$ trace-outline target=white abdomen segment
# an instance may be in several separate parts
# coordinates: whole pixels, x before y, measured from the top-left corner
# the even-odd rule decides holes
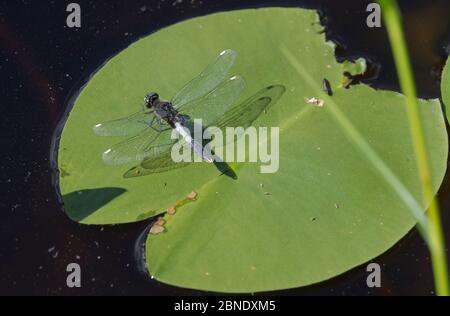
[[[208,154],[203,152],[203,146],[200,144],[194,139],[191,136],[187,129],[177,122],[176,124],[175,122],[175,128],[176,130],[183,138],[188,144],[190,144],[195,154],[202,158],[205,162],[211,163],[214,161],[214,157]]]

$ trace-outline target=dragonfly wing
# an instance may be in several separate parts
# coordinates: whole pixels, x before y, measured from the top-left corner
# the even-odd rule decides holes
[[[228,80],[223,82],[214,90],[199,100],[195,100],[186,105],[182,114],[190,118],[183,125],[191,131],[191,136],[194,129],[194,118],[201,118],[203,126],[207,126],[212,122],[224,114],[232,105],[237,99],[245,87],[245,81],[240,77],[233,77]],[[175,163],[171,156],[171,147],[174,142],[164,147],[159,147],[157,154],[150,157],[146,157],[139,166],[134,167],[125,173],[123,177],[128,178],[142,176],[154,173],[162,172],[185,166],[189,164],[184,162]],[[185,138],[183,141],[186,142]]]
[[[176,140],[171,140],[171,133],[172,129],[167,129],[159,131],[152,128],[148,128],[145,130],[133,137],[115,145],[103,153],[103,161],[109,165],[117,165],[139,160],[150,159],[160,154],[168,144],[173,144]]]
[[[216,88],[225,78],[236,59],[237,53],[234,51],[229,49],[222,52],[215,61],[204,69],[201,74],[196,77],[180,90],[174,97],[171,102],[178,109],[190,102],[203,96]]]
[[[150,126],[154,117],[152,109],[147,111],[140,111],[129,116],[128,117],[97,124],[93,128],[93,130],[96,135],[103,136],[124,136],[135,135]]]
[[[202,98],[191,102],[183,107],[181,113],[188,116],[191,121],[195,119],[201,119],[204,127],[208,126],[225,114],[238,99],[245,87],[245,82],[240,76],[235,76],[222,82],[217,88]]]
[[[220,128],[241,126],[245,128],[249,127],[263,112],[276,103],[285,91],[284,86],[278,85],[274,85],[261,90],[240,104],[230,109],[222,116],[218,118],[211,124]],[[159,146],[158,154],[150,158],[145,159],[137,166],[130,169],[124,174],[124,178],[130,178],[168,171],[173,169],[187,166],[190,162],[185,162],[175,163],[171,156],[171,150],[173,143]],[[210,103],[205,101],[205,105]]]
[[[151,159],[146,159],[141,162],[141,164],[130,169],[122,176],[125,178],[130,178],[148,175],[151,174],[165,172],[174,169],[184,167],[190,164],[189,162],[183,162],[175,163],[171,156],[171,151],[172,145],[168,145],[166,149],[157,156]]]
[[[262,89],[252,96],[244,101],[240,104],[233,107],[222,116],[212,123],[212,125],[222,128],[227,127],[240,127],[247,128],[266,110],[272,105],[276,103],[285,91],[285,87],[281,85],[273,85]]]
[[[222,116],[212,123],[212,125],[222,130],[225,136],[225,127],[240,127],[247,128],[252,125],[255,120],[265,111],[271,106],[277,103],[285,91],[285,87],[281,85],[273,85],[262,89],[252,96],[244,101],[240,104],[233,107]]]

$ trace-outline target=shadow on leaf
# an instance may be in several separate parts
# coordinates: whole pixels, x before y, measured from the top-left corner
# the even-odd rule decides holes
[[[126,192],[127,190],[120,188],[110,187],[112,188],[106,188],[88,189],[76,191],[63,195],[64,204],[64,208],[66,213],[72,220],[77,221],[81,221],[114,199]]]

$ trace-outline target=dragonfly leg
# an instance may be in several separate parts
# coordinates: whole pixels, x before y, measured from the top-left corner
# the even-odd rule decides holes
[[[153,117],[150,123],[149,122],[149,127],[152,128],[153,128],[153,125],[156,119],[156,116],[153,116]]]
[[[146,120],[141,120],[138,122],[142,123],[147,126],[151,128],[152,128],[152,126],[156,118],[155,115],[150,122]]]
[[[161,120],[159,119],[155,116],[152,120],[149,126],[149,127],[158,132],[159,132],[163,131],[162,124],[161,125]],[[156,121],[157,122],[157,126],[155,127],[153,123]]]
[[[157,130],[160,131],[164,130],[163,129],[162,122],[161,124],[161,119],[157,119],[158,126]]]
[[[164,128],[164,127],[161,120],[155,116],[151,119],[151,121],[150,122],[145,120],[139,121],[140,122],[157,132],[162,132],[167,130],[171,128]],[[155,128],[154,124],[155,120],[157,122],[157,126]]]

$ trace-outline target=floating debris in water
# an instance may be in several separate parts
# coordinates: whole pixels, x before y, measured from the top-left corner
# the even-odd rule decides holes
[[[48,249],[48,252],[54,260],[55,259],[58,257],[59,253],[56,249],[56,247],[54,246]]]
[[[170,215],[174,215],[176,211],[176,207],[174,206],[169,207],[166,211],[166,213]]]
[[[24,182],[28,182],[29,178],[30,178],[32,173],[29,171],[27,171],[27,174],[24,178]]]
[[[193,191],[191,192],[187,195],[188,200],[189,199],[190,200],[194,200],[196,199],[198,195],[197,192]]]
[[[307,104],[310,104],[319,107],[323,107],[325,103],[326,102],[322,99],[318,99],[314,97],[310,98],[306,98],[306,96],[304,99]]]

